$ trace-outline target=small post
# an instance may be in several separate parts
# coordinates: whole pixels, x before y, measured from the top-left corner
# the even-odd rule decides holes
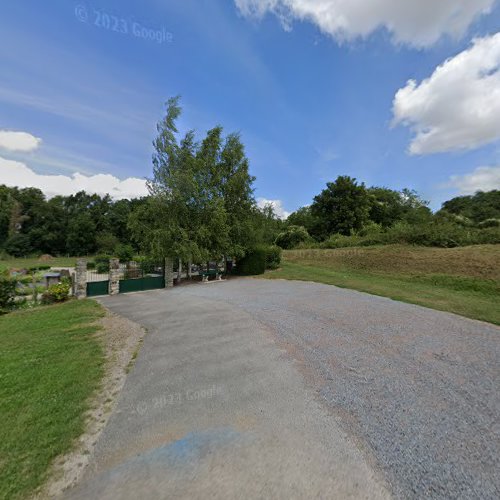
[[[170,288],[174,286],[174,279],[173,264],[173,260],[170,258],[168,256],[165,260],[165,266],[164,270],[165,276],[165,288]]]
[[[119,259],[115,258],[111,258],[109,262],[109,291],[110,295],[118,295],[119,291],[120,272]]]
[[[182,260],[180,257],[178,260],[178,270],[177,279],[177,283],[178,285],[181,281],[182,277]]]
[[[74,290],[75,296],[79,299],[86,298],[87,294],[87,259],[77,259],[75,273],[75,281]]]

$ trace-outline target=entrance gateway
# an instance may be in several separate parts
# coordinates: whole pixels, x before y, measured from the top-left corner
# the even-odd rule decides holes
[[[165,288],[165,263],[156,263],[149,261],[132,261],[125,263],[119,263],[110,270],[110,266],[113,266],[112,260],[107,266],[100,263],[96,269],[87,269],[86,295],[89,297],[107,295],[111,293],[111,286],[110,273],[113,273],[115,280],[118,279],[118,292],[122,293],[151,290]]]

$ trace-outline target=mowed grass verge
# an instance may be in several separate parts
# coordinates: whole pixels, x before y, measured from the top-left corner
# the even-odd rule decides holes
[[[48,265],[54,267],[74,267],[76,264],[77,257],[55,257],[49,260],[42,260],[36,257],[18,258],[11,257],[6,259],[0,259],[0,268],[4,267],[8,269],[24,269],[34,267],[41,265]],[[88,256],[89,261],[93,259]]]
[[[88,407],[89,398],[98,387],[103,373],[104,354],[101,344],[95,334],[98,328],[95,320],[103,315],[103,310],[95,301],[85,300],[12,313],[0,317],[0,498],[25,498],[35,491],[47,478],[51,463],[55,457],[70,450],[73,442],[84,430],[84,414]]]
[[[400,246],[391,246],[326,250],[297,250],[285,251],[281,269],[266,273],[265,278],[311,281],[344,287],[436,309],[455,313],[466,317],[485,321],[500,325],[500,245],[483,245],[459,248],[446,249]]]

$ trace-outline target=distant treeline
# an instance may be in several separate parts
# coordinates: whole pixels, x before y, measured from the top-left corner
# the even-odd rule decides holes
[[[131,244],[127,224],[130,213],[137,207],[143,203],[142,199],[113,201],[110,196],[101,196],[82,192],[69,196],[58,196],[47,199],[40,189],[32,188],[23,189],[0,185],[0,247],[7,253],[14,256],[23,256],[31,254],[72,255],[81,255],[92,254],[98,251],[112,252],[118,244]]]
[[[397,191],[381,187],[368,187],[347,176],[340,176],[315,197],[311,205],[300,209],[290,215],[287,220],[287,227],[277,236],[276,243],[283,248],[310,247],[331,248],[385,244],[409,244],[429,246],[448,247],[488,243],[500,243],[500,191],[478,192],[474,195],[457,197],[445,202],[435,215],[428,207],[428,202],[424,200],[414,191],[406,189]]]
[[[275,243],[284,248],[293,248],[298,246],[330,248],[391,243],[405,243],[447,247],[479,243],[500,243],[500,191],[479,192],[474,195],[457,197],[445,202],[439,211],[433,214],[425,202],[413,191],[406,190],[398,191],[377,187],[368,188],[348,177],[340,177],[315,198],[312,204],[291,214],[286,221],[279,220],[269,206],[262,210],[253,209],[254,225],[259,242],[270,244]],[[125,245],[140,250],[128,226],[131,214],[145,207],[148,198],[113,201],[110,197],[82,192],[69,196],[58,196],[48,199],[39,189],[8,187],[0,184],[0,249],[13,256],[36,254],[66,255],[107,254],[116,253],[117,247]]]

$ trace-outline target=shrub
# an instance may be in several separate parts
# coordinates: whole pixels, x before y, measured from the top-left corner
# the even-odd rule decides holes
[[[236,274],[247,276],[263,274],[266,269],[266,264],[267,252],[265,247],[259,247],[251,250],[241,259],[237,261]]]
[[[94,258],[95,264],[95,268],[98,274],[104,274],[109,272],[109,261],[110,257],[106,255],[99,255]]]
[[[40,265],[33,266],[28,268],[27,271],[30,272],[43,271],[48,270],[52,267],[49,265],[44,265],[40,264]]]
[[[280,233],[275,240],[275,244],[280,247],[284,249],[291,249],[299,245],[300,243],[305,242],[311,239],[309,234],[306,229],[302,226],[295,226],[291,225],[293,226],[289,226],[287,230]]]
[[[42,303],[47,304],[58,302],[62,302],[66,301],[69,297],[70,287],[71,289],[71,283],[69,279],[63,278],[60,283],[49,286],[47,290],[43,293],[42,298]]]
[[[10,311],[15,307],[16,286],[16,280],[15,280],[3,275],[0,275],[0,314],[4,314]]]
[[[274,245],[266,247],[266,269],[278,269],[281,262],[282,250],[279,246]]]
[[[15,257],[20,257],[25,256],[30,253],[31,249],[30,239],[27,235],[23,234],[14,234],[7,240],[4,247],[7,253]]]
[[[88,262],[87,263],[87,270],[94,270],[96,267],[96,263],[94,261],[90,261]]]
[[[128,262],[132,260],[133,260],[134,254],[134,250],[132,246],[127,244],[120,244],[115,247],[114,252],[115,256],[122,262]]]

